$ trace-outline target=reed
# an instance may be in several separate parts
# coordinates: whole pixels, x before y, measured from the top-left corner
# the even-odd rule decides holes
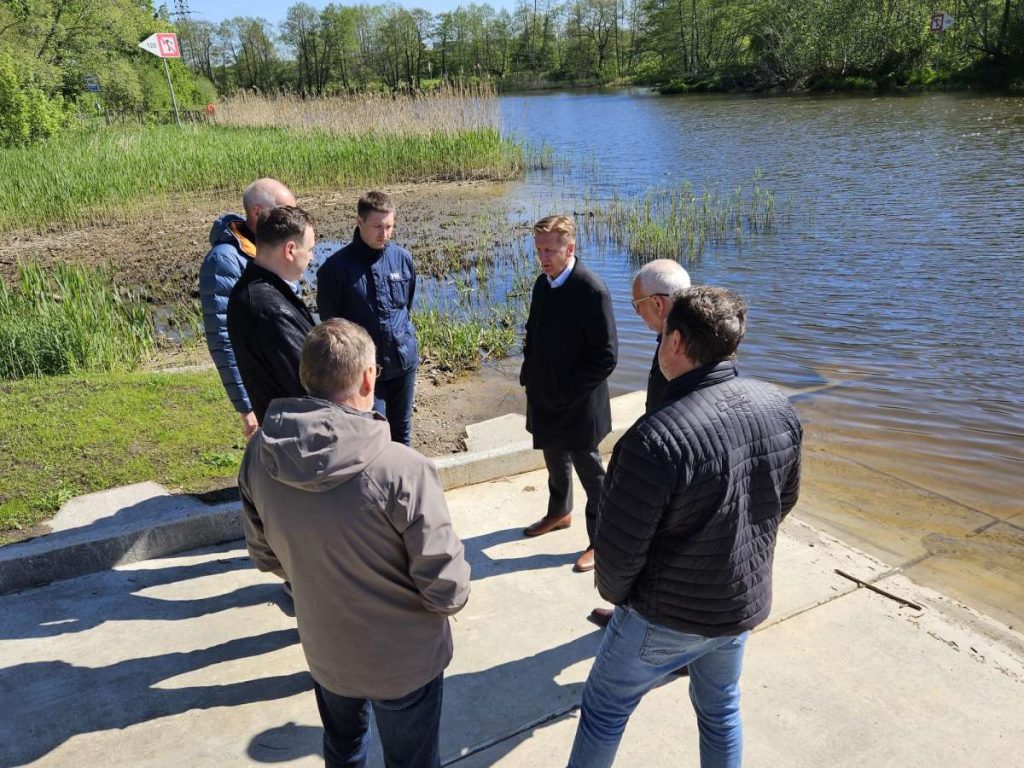
[[[216,121],[223,125],[245,127],[274,127],[304,132],[326,132],[332,135],[353,137],[450,135],[500,129],[501,117],[496,93],[491,85],[481,83],[477,85],[446,85],[426,93],[363,92],[322,97],[304,97],[296,94],[266,95],[243,92],[222,102],[217,108]]]
[[[0,380],[81,372],[132,370],[153,350],[153,325],[148,311],[137,295],[118,288],[110,270],[58,263],[45,269],[37,264],[19,265],[17,281],[9,287],[0,281]]]
[[[278,128],[197,127],[181,129],[167,126],[96,133],[72,132],[50,142],[0,152],[0,228],[18,231],[53,224],[83,226],[111,220],[138,221],[155,205],[173,205],[182,194],[242,189],[254,178],[270,174],[303,191],[396,182],[510,178],[522,170],[522,149],[502,139],[497,130],[487,129],[458,134],[441,133],[407,136],[339,137],[323,132],[301,133]]]
[[[487,312],[475,312],[463,314],[443,310],[435,306],[418,312],[413,315],[422,357],[425,364],[432,365],[443,371],[455,373],[477,369],[484,360],[506,358],[518,343],[517,311],[514,307],[498,306]]]
[[[742,184],[726,196],[708,188],[699,195],[688,181],[672,188],[652,190],[639,197],[604,201],[588,199],[585,204],[586,210],[577,217],[584,235],[598,244],[609,244],[625,249],[631,258],[640,262],[661,258],[682,259],[692,262],[698,260],[709,244],[740,243],[750,235],[774,232],[783,216],[776,206],[774,191],[762,187],[762,176],[758,172],[749,188]]]

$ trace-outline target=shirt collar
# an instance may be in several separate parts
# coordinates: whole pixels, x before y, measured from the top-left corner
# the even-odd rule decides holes
[[[557,288],[564,284],[570,275],[575,265],[576,261],[575,257],[573,256],[564,270],[555,280],[548,277],[549,284],[552,289]]]

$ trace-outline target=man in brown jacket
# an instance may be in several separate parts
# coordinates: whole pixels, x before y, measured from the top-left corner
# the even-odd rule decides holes
[[[360,326],[335,318],[312,330],[302,349],[300,380],[311,397],[274,400],[246,451],[239,476],[249,554],[257,568],[290,580],[301,639],[324,728],[324,751],[326,766],[365,766],[369,712],[373,710],[388,766],[407,768],[439,768],[439,729],[444,671],[453,656],[448,616],[458,612],[468,600],[470,572],[461,543],[453,530],[443,492],[431,461],[391,438],[387,420],[372,411],[377,366],[373,342]]]

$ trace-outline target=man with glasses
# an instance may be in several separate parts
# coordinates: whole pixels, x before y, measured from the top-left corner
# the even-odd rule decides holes
[[[453,530],[443,491],[431,460],[392,440],[388,423],[373,407],[378,369],[374,344],[366,331],[354,323],[334,318],[313,329],[302,348],[300,376],[309,396],[274,400],[262,428],[248,445],[239,473],[247,545],[255,566],[292,581],[296,619],[324,729],[324,758],[328,768],[366,766],[370,712],[375,718],[386,765],[410,768],[440,768],[439,737],[444,671],[452,658],[453,646],[448,618],[467,604],[471,573],[460,541]]]
[[[668,382],[661,371],[658,362],[658,355],[665,320],[672,306],[672,296],[689,288],[691,283],[688,273],[678,262],[667,259],[659,259],[647,263],[637,272],[632,282],[632,306],[648,328],[657,334],[657,345],[648,379],[645,413],[650,414],[660,403]],[[612,615],[612,610],[598,607],[594,609],[588,619],[602,628],[607,625]],[[685,667],[678,672],[685,674]]]

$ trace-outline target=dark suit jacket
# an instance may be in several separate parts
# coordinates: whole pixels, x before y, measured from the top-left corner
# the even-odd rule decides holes
[[[307,335],[314,326],[312,314],[288,283],[275,274],[251,261],[230,294],[227,311],[227,326],[237,365],[257,419],[261,423],[272,398],[301,397],[306,394],[299,378],[299,368],[302,346]]]
[[[610,296],[604,283],[578,260],[566,282],[555,290],[551,288],[546,276],[540,275],[534,285],[525,338],[520,382],[526,387],[527,405],[527,428],[533,435],[535,449],[592,450],[612,430],[607,379],[617,363],[617,338]]]

